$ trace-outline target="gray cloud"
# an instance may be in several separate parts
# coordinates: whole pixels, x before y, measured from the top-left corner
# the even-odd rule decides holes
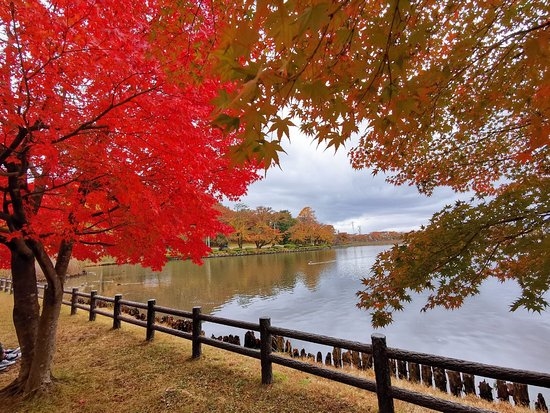
[[[351,167],[345,150],[335,153],[330,149],[324,150],[300,135],[284,146],[287,153],[280,156],[280,168],[275,167],[269,170],[264,179],[251,185],[247,194],[239,201],[252,209],[262,205],[278,210],[289,210],[295,217],[305,205],[312,208],[320,222],[333,225],[339,231],[362,233],[387,230],[408,231],[428,222],[433,213],[441,209],[444,205],[454,203],[458,197],[453,191],[447,188],[440,188],[430,197],[420,194],[415,187],[407,186],[396,187],[386,182],[383,176],[374,176],[367,170],[355,170]],[[232,207],[236,203],[225,203]]]

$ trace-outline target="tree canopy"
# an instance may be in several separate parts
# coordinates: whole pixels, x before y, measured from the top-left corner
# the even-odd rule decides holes
[[[227,24],[212,62],[226,80],[235,82],[236,87],[217,96],[219,109],[215,123],[227,131],[242,130],[243,141],[238,147],[241,158],[258,157],[267,160],[266,165],[278,162],[281,140],[289,134],[289,127],[298,121],[301,131],[318,142],[337,149],[351,142],[358,141],[349,151],[352,166],[387,174],[390,183],[414,185],[428,196],[437,186],[448,186],[457,191],[472,193],[472,202],[449,206],[435,216],[426,227],[409,235],[400,246],[379,257],[373,276],[365,278],[359,306],[371,311],[374,325],[385,325],[414,291],[432,290],[428,304],[455,308],[466,295],[475,294],[480,283],[488,276],[517,280],[524,292],[513,305],[539,311],[548,305],[543,296],[549,288],[548,242],[550,207],[548,185],[550,170],[550,5],[544,0],[435,1],[393,0],[351,1],[291,0],[284,2],[236,2],[227,10]]]
[[[315,214],[315,211],[310,207],[304,207],[297,216],[295,225],[289,229],[291,239],[304,244],[313,245],[320,245],[332,242],[335,232],[334,228],[330,225],[319,223]]]
[[[237,141],[234,135],[224,135],[209,128],[208,122],[212,99],[220,85],[215,78],[203,78],[200,85],[195,82],[189,56],[184,54],[171,63],[187,69],[188,77],[179,76],[177,85],[169,79],[165,71],[168,64],[154,57],[155,48],[150,43],[152,17],[160,12],[150,6],[122,2],[103,9],[85,2],[50,2],[48,7],[39,1],[2,5],[2,49],[4,57],[1,63],[2,89],[2,172],[4,200],[5,244],[16,237],[38,237],[52,256],[62,240],[74,240],[73,253],[77,258],[95,258],[105,254],[157,268],[165,259],[166,246],[174,253],[199,259],[206,252],[203,237],[224,230],[216,220],[217,212],[212,208],[223,194],[233,199],[244,193],[246,187],[256,176],[251,165],[235,166],[226,155],[229,147]],[[18,201],[9,180],[17,177],[23,181],[18,189],[24,208],[17,223],[13,215]],[[209,27],[203,27],[204,32],[191,33],[177,40],[186,45],[208,35]]]

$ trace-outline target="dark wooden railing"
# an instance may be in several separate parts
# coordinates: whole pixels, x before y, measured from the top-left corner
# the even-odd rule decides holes
[[[422,393],[393,386],[391,380],[393,370],[398,370],[401,376],[400,362],[407,362],[415,365],[430,366],[436,369],[447,369],[448,373],[458,372],[526,385],[550,388],[550,374],[513,369],[387,347],[385,335],[372,334],[370,344],[271,326],[270,318],[260,318],[258,323],[252,323],[203,314],[200,307],[194,307],[191,312],[156,305],[155,299],[144,303],[123,300],[121,294],[111,298],[98,295],[96,291],[85,293],[79,292],[77,288],[63,291],[70,296],[70,300],[63,300],[63,304],[70,306],[72,316],[79,308],[88,312],[90,321],[94,321],[97,314],[113,319],[113,329],[119,329],[124,322],[146,328],[146,340],[152,340],[157,331],[192,341],[192,358],[200,358],[203,344],[261,360],[261,380],[263,384],[271,384],[273,379],[272,364],[277,364],[366,390],[377,393],[379,412],[384,413],[394,413],[394,399],[442,412],[458,412],[486,413],[491,411],[427,395]],[[284,337],[333,347],[372,356],[375,376],[374,381],[336,369],[286,356],[273,352],[277,338]],[[259,349],[239,345],[213,338],[206,337],[202,331],[202,322],[213,323],[259,333]],[[189,320],[188,331],[160,324],[157,314]],[[539,393],[535,406],[537,410],[548,412],[543,396]],[[11,279],[0,279],[0,290],[11,291]],[[123,309],[133,309],[134,316],[127,315]],[[431,372],[428,383],[431,385]],[[42,290],[46,286],[38,285]],[[413,375],[410,368],[411,380]],[[106,310],[112,306],[112,310]]]

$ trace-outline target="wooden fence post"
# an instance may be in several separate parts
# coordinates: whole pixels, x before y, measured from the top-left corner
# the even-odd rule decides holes
[[[120,314],[121,316],[121,306],[120,301],[122,298],[122,294],[116,294],[114,298],[113,319],[113,329],[120,329],[121,325]]]
[[[196,359],[201,356],[201,346],[200,337],[202,329],[202,322],[200,317],[201,315],[201,307],[193,307],[192,312],[192,358]]]
[[[155,308],[156,300],[154,299],[149,299],[147,303],[147,319],[146,336],[146,340],[149,341],[153,340],[155,331],[153,327],[154,327],[155,319]]]
[[[270,359],[270,355],[272,351],[272,338],[271,334],[269,330],[271,323],[270,318],[266,317],[259,318],[260,334],[260,345],[261,367],[262,384],[271,384],[273,380],[272,367],[272,363]]]
[[[95,309],[96,307],[96,298],[97,292],[98,291],[94,290],[90,292],[90,296],[89,315],[89,321],[95,321],[96,317]]]
[[[411,362],[409,362],[409,380],[413,382],[418,382],[418,384],[421,380],[420,375],[420,367],[417,363]]]
[[[71,299],[71,306],[70,315],[75,315],[77,312],[77,308],[76,306],[77,302],[77,298],[78,288],[74,287],[76,288],[72,288]]]
[[[391,394],[391,380],[389,363],[387,355],[386,337],[384,335],[377,333],[371,335],[373,354],[373,359],[376,383],[376,388],[379,410],[380,413],[394,413],[394,405],[393,398]]]
[[[421,377],[422,383],[428,387],[432,387],[433,383],[433,376],[432,367],[428,365],[422,364],[421,367]]]

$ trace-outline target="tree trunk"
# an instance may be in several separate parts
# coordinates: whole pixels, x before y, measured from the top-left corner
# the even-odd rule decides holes
[[[22,353],[19,374],[16,380],[5,389],[5,393],[14,394],[22,392],[29,374],[35,353],[35,346],[38,329],[38,324],[40,309],[38,301],[38,295],[35,262],[35,258],[31,250],[20,240],[20,242],[14,242],[10,245],[13,288],[14,299],[13,320],[19,344]]]
[[[63,286],[60,280],[52,284],[48,283],[48,287],[44,292],[44,303],[38,327],[37,337],[35,347],[38,351],[35,352],[30,371],[26,383],[24,391],[26,394],[33,393],[41,388],[50,384],[52,380],[51,367],[53,356],[55,352],[55,345],[56,335],[63,295]]]
[[[63,287],[64,277],[68,263],[72,250],[72,243],[63,241],[61,243],[58,254],[58,266],[54,267],[41,242],[37,240],[31,240],[29,244],[47,280],[47,288],[44,292],[44,302],[42,311],[39,321],[35,345],[36,350],[24,391],[25,394],[32,394],[51,384],[52,380],[51,370],[51,366],[55,350],[55,345],[58,325],[63,296]]]
[[[31,242],[32,249],[23,240],[19,239],[10,245],[14,298],[14,308],[13,315],[15,327],[22,353],[20,371],[17,379],[2,391],[6,394],[15,394],[22,393],[26,395],[35,393],[52,382],[51,366],[55,348],[56,334],[63,297],[63,283],[64,277],[59,275],[44,250],[42,245],[37,242]],[[44,292],[43,308],[40,314],[36,274],[35,261],[38,261],[48,281],[48,285]],[[67,254],[60,254],[62,258],[61,270],[66,267],[65,256],[70,257],[71,246],[66,246]]]

